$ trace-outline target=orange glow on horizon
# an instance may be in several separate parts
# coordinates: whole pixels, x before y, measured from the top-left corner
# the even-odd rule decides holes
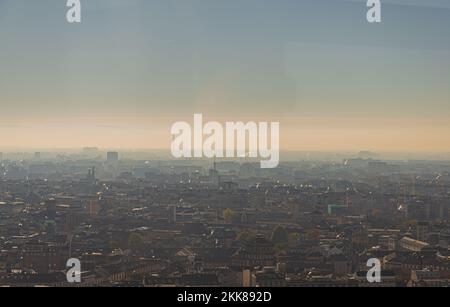
[[[244,117],[224,118],[205,116],[205,120],[216,120],[220,122],[231,121],[280,121],[280,140],[281,150],[297,151],[356,151],[360,150],[418,152],[450,152],[450,120],[445,118],[433,119],[366,118],[356,117],[343,118],[323,117],[296,117],[266,118],[262,116],[255,118]],[[131,149],[135,148],[146,149],[170,149],[171,136],[170,131],[171,126],[174,122],[182,120],[192,122],[193,118],[188,116],[177,118],[169,116],[161,117],[111,117],[40,119],[25,119],[4,121],[0,127],[1,149],[16,148],[81,148],[85,146],[93,146],[101,148]]]

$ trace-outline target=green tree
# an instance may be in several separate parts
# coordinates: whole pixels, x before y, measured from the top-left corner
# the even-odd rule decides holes
[[[289,248],[288,244],[284,243],[279,243],[274,246],[275,251],[278,253],[285,251]]]
[[[231,209],[227,208],[223,211],[223,216],[224,220],[229,221],[227,222],[231,222],[233,218],[233,213]]]
[[[272,234],[271,240],[275,245],[279,245],[279,244],[283,245],[284,244],[288,244],[289,240],[288,234],[286,230],[281,226],[277,226],[274,230]]]

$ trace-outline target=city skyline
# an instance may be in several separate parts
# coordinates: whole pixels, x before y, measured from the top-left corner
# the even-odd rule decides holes
[[[0,0],[0,287],[11,288],[117,288],[138,287],[157,294],[166,302],[210,304],[231,302],[277,304],[291,295],[298,302],[302,288],[450,287],[450,13],[450,0]]]

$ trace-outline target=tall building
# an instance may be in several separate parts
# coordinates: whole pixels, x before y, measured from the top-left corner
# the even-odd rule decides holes
[[[96,181],[96,179],[95,166],[93,167],[92,168],[88,170],[88,174],[86,176],[86,181],[90,183],[95,183]]]
[[[114,163],[118,162],[119,158],[119,156],[118,152],[107,152],[107,157],[106,161],[109,163]]]
[[[419,221],[418,223],[417,221],[416,232],[417,232],[416,235],[417,240],[426,242],[427,238],[428,238],[429,228],[429,223],[425,221]]]
[[[99,213],[101,209],[101,205],[99,201],[97,200],[90,200],[88,206],[88,214],[91,216],[97,216]]]
[[[56,215],[56,200],[52,198],[45,200],[46,212],[46,214],[48,218],[52,220],[55,219]]]
[[[214,157],[213,168],[209,170],[209,177],[210,181],[214,186],[218,187],[220,183],[219,173],[216,168],[216,162]]]
[[[408,219],[423,220],[427,220],[429,215],[429,204],[425,204],[424,202],[420,201],[414,201],[416,202],[411,202],[407,204],[406,211],[406,218]]]

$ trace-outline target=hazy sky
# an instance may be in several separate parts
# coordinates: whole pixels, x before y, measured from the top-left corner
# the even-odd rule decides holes
[[[206,118],[228,120],[278,120],[281,124],[282,149],[316,150],[445,151],[450,151],[450,0],[382,0],[382,24],[368,24],[365,18],[367,9],[364,0],[82,0],[82,24],[70,24],[65,21],[66,0],[0,0],[0,148],[23,147],[78,147],[87,146],[141,148],[167,148],[170,142],[170,126],[174,121],[191,119],[194,112],[201,112]]]

